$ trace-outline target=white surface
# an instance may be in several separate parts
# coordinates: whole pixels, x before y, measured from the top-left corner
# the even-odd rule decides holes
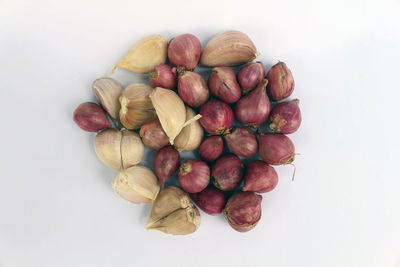
[[[386,267],[400,267],[400,184],[398,163],[399,155],[399,114],[400,8],[400,1],[269,1],[196,1],[43,1],[1,0],[0,5],[0,106],[2,130],[0,134],[1,162],[0,206],[0,266],[229,266]],[[81,102],[94,99],[90,87],[92,81],[107,72],[137,40],[152,33],[162,33],[167,39],[184,32],[194,33],[204,42],[214,34],[227,29],[239,29],[249,34],[262,54],[260,58],[268,67],[279,59],[286,61],[294,73],[296,84],[294,96],[301,99],[303,123],[299,131],[291,136],[300,155],[296,158],[297,171],[295,183],[290,181],[291,166],[278,168],[281,180],[275,191],[264,195],[262,220],[253,231],[243,234],[233,231],[222,218],[203,215],[201,228],[191,236],[175,237],[155,231],[147,231],[143,228],[150,206],[129,204],[116,196],[110,186],[115,174],[100,163],[93,151],[93,135],[80,130],[71,119],[74,108]],[[120,70],[115,76],[125,84],[138,80],[137,76]]]

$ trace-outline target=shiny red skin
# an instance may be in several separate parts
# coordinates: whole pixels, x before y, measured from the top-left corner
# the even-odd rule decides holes
[[[293,133],[298,130],[300,126],[302,118],[301,119],[301,114],[299,106],[299,99],[294,100],[280,103],[275,106],[272,110],[269,118],[270,122],[269,126],[272,131],[281,133],[285,134],[289,134]]]
[[[170,146],[166,146],[159,150],[156,154],[154,158],[153,167],[154,167],[154,171],[158,178],[161,186],[163,187],[167,179],[172,176],[172,175],[178,168],[180,161],[180,156],[179,152],[172,147]]]
[[[207,164],[200,160],[187,160],[183,162],[179,168],[178,175],[178,180],[179,184],[186,192],[191,193],[196,193],[201,191],[206,188],[209,183],[210,179],[210,170]]]
[[[295,148],[293,142],[286,136],[282,134],[272,133],[262,133],[257,136],[259,147],[259,154],[263,161],[271,165],[276,165],[289,164],[293,162],[295,155]]]
[[[246,94],[256,87],[264,78],[265,76],[265,72],[264,65],[260,62],[251,62],[253,63],[249,63],[242,67],[238,74],[238,80],[243,90],[243,93]]]
[[[206,138],[201,144],[199,149],[199,153],[201,158],[206,161],[213,161],[217,159],[222,153],[223,149],[223,141],[221,137],[222,136],[213,136]]]
[[[209,96],[209,90],[206,82],[204,78],[200,74],[190,71],[185,71],[179,68],[178,69],[179,74],[178,79],[178,91],[179,95],[183,101],[187,104],[192,107],[197,108],[201,106],[208,100]]]
[[[226,154],[217,159],[212,169],[211,176],[212,174],[213,182],[214,186],[223,191],[230,191],[235,189],[240,183],[242,179],[243,175],[243,165],[239,157],[233,154]]]
[[[216,135],[229,133],[229,132],[232,127],[234,120],[234,115],[232,109],[225,103],[217,100],[211,99],[201,107],[200,113],[202,116],[200,119],[200,123],[207,133],[212,134],[216,134]]]
[[[237,103],[235,107],[235,116],[238,121],[246,125],[254,127],[258,127],[267,120],[270,112],[271,107],[269,99],[266,93],[266,86],[268,82],[265,78],[262,82],[257,85],[256,89],[253,90],[248,94],[240,99]]]
[[[172,64],[178,67],[181,66],[186,69],[191,70],[195,68],[198,64],[200,58],[201,52],[201,44],[198,38],[192,34],[183,34],[178,36],[177,36],[171,40],[168,46],[168,58]]]
[[[239,232],[246,232],[252,230],[257,224],[261,217],[261,208],[262,196],[256,194],[252,192],[238,192],[228,199],[227,203],[223,212],[224,215],[231,227],[235,230]]]
[[[149,80],[153,87],[161,87],[167,89],[173,89],[176,87],[177,83],[177,73],[176,68],[174,68],[166,64],[160,64],[149,75]]]
[[[278,182],[278,175],[273,167],[260,160],[256,160],[251,163],[247,168],[245,176],[244,181],[243,191],[249,191],[259,193],[265,193],[270,191],[274,189]]]
[[[164,131],[158,118],[146,124],[141,127],[139,133],[141,137],[144,144],[150,148],[154,150],[158,150],[163,147],[169,144],[169,139],[165,132]]]
[[[210,187],[206,188],[200,192],[191,194],[190,195],[193,200],[199,208],[208,214],[213,215],[220,214],[222,211],[225,205],[225,200],[226,202],[225,196],[223,192],[217,189]]]
[[[241,157],[249,157],[256,153],[258,148],[257,141],[253,132],[248,128],[244,126],[240,126],[235,128],[231,133],[224,136],[229,151]]]
[[[209,88],[212,94],[226,103],[235,103],[240,99],[241,95],[241,89],[236,79],[236,75],[233,69],[225,66],[219,67],[214,67],[209,77],[208,82]]]
[[[75,110],[73,114],[73,119],[80,128],[86,131],[91,132],[97,132],[101,130],[112,126],[105,112],[98,104],[90,102],[86,102],[79,105]]]
[[[293,76],[290,70],[284,62],[279,62],[273,66],[268,72],[266,76],[268,82],[267,88],[268,94],[273,100],[277,101],[282,100],[289,97],[292,93],[294,89],[295,85]]]

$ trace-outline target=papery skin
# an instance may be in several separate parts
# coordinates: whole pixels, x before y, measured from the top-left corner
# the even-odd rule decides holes
[[[144,73],[148,73],[154,69],[157,65],[165,63],[167,56],[167,48],[168,44],[167,40],[160,35],[152,35],[137,42],[125,55],[114,67],[111,71],[112,74],[118,67],[123,68],[130,71],[142,74]]]
[[[202,210],[208,214],[213,215],[220,214],[222,211],[225,205],[225,200],[226,202],[225,196],[223,192],[217,189],[210,187],[208,187],[201,191],[201,192],[189,194],[198,207]]]
[[[263,161],[267,163],[272,165],[276,165],[289,164],[293,162],[295,157],[295,148],[293,142],[288,137],[283,134],[271,133],[262,133],[257,136],[259,147],[259,154]]]
[[[243,93],[246,94],[256,87],[264,78],[265,76],[265,71],[264,66],[262,62],[254,62],[246,64],[244,67],[242,67],[238,74],[238,80],[243,90]]]
[[[155,70],[149,73],[149,80],[153,87],[161,87],[167,89],[173,89],[176,87],[177,83],[177,72],[176,68],[174,68],[166,64],[159,64],[155,69]]]
[[[246,173],[244,178],[244,182],[243,191],[249,191],[259,193],[265,193],[270,191],[274,189],[278,182],[278,175],[273,167],[260,160],[256,160],[251,163],[247,168]]]
[[[260,127],[261,124],[267,121],[271,108],[269,99],[266,93],[266,86],[268,82],[265,78],[257,87],[248,94],[240,99],[236,104],[235,109],[235,116],[238,121],[248,126],[256,127]]]
[[[206,161],[213,161],[217,159],[221,154],[223,150],[223,141],[221,137],[222,136],[212,136],[203,140],[203,141],[200,146],[199,153],[201,158]]]
[[[277,101],[282,100],[289,97],[292,93],[294,89],[295,85],[293,76],[290,70],[284,62],[280,61],[272,67],[267,73],[266,78],[268,81],[267,90],[269,95],[273,100]]]
[[[168,46],[168,57],[172,64],[178,67],[181,66],[186,69],[190,70],[194,69],[197,65],[199,61],[201,53],[201,44],[198,38],[192,34],[183,34],[178,36],[177,36],[171,40]]]
[[[212,169],[211,176],[212,174],[213,182],[214,186],[223,191],[230,191],[235,189],[240,183],[242,179],[243,175],[243,165],[240,159],[236,155],[232,154],[226,154],[217,159]]]
[[[241,157],[249,157],[256,153],[258,148],[257,141],[255,137],[253,132],[248,128],[244,126],[239,126],[234,129],[231,133],[224,136],[229,151]]]
[[[290,134],[296,132],[300,126],[302,118],[301,117],[301,113],[299,107],[299,99],[294,100],[280,103],[275,106],[272,110],[269,118],[270,122],[269,126],[272,131],[281,133],[286,134]]]
[[[211,93],[226,103],[230,103],[229,104],[237,102],[241,96],[241,89],[236,79],[236,75],[233,69],[225,66],[220,66],[222,67],[217,67],[213,68],[208,80],[209,90],[210,88]]]
[[[233,30],[229,30],[220,33],[213,37],[206,45],[201,56],[200,62],[202,65],[215,67],[216,66],[233,66],[238,65],[249,62],[255,59],[259,54],[254,44],[247,34],[239,31]]]
[[[209,183],[210,179],[210,170],[207,164],[200,160],[187,160],[183,162],[179,168],[178,176],[178,180],[179,184],[186,192],[191,193],[196,193],[201,191],[206,188]]]
[[[106,128],[111,127],[111,124],[106,115],[104,111],[100,106],[95,103],[90,102],[86,102],[79,105],[75,110],[73,114],[73,119],[80,128],[86,131],[91,132],[96,132]]]
[[[158,178],[161,186],[162,187],[164,186],[165,182],[178,168],[180,161],[180,155],[178,151],[173,148],[169,146],[166,146],[159,150],[156,154],[154,158],[153,165],[154,171]]]
[[[217,100],[211,99],[205,104],[201,107],[200,113],[202,116],[200,122],[204,129],[210,134],[216,134],[216,135],[229,133],[229,132],[232,127],[234,120],[234,115],[232,109],[225,103]]]
[[[97,99],[105,110],[113,119],[117,120],[119,117],[119,112],[121,107],[120,105],[119,98],[123,90],[122,85],[116,80],[110,77],[102,77],[95,80],[92,84],[92,89]]]
[[[208,100],[209,96],[209,90],[206,82],[204,78],[200,74],[190,71],[185,71],[179,68],[178,69],[179,74],[178,79],[178,91],[179,95],[183,101],[187,104],[192,107],[197,108],[201,106]]]
[[[246,232],[252,230],[257,224],[261,217],[261,206],[262,196],[256,194],[252,192],[239,192],[235,194],[228,200],[223,213],[225,217],[228,221],[232,228],[239,232]]]

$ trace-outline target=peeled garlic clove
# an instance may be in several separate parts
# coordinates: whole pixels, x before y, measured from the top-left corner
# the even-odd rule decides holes
[[[165,89],[157,86],[149,96],[154,107],[163,129],[168,137],[171,144],[174,144],[174,140],[181,130],[186,120],[186,112],[184,103],[174,91],[167,89]]]
[[[174,143],[174,147],[179,151],[181,152],[185,152],[193,150],[200,146],[204,133],[203,129],[200,124],[198,120],[196,120],[183,128],[182,130],[176,138]],[[196,114],[191,108],[187,107],[186,108],[186,120],[193,119],[196,115]]]
[[[113,73],[117,67],[123,68],[133,72],[140,73],[148,73],[154,69],[157,65],[165,63],[167,56],[167,50],[168,44],[167,40],[160,35],[154,35],[143,39],[133,46],[118,64],[110,71]]]
[[[185,235],[190,234],[196,231],[200,225],[201,220],[200,218],[200,214],[198,210],[195,206],[191,204],[190,206],[184,209],[180,209],[175,211],[167,216],[161,219],[148,227],[146,229],[155,229],[163,232],[168,234],[177,235]]]
[[[121,109],[119,114],[121,123],[128,129],[136,129],[156,118],[156,113],[149,96],[153,91],[152,87],[145,84],[135,83],[137,84],[132,84],[126,87],[119,99],[121,105]]]
[[[120,171],[113,185],[114,190],[118,195],[124,199],[134,203],[151,203],[155,200],[160,189],[157,178],[153,172],[149,168],[139,165],[137,165]]]
[[[144,146],[140,138],[137,133],[125,130],[119,131],[115,129],[111,128],[103,131],[96,135],[94,147],[95,147],[95,151],[98,157],[104,164],[113,169],[117,171],[126,168],[130,167],[139,163],[142,159],[144,155]]]
[[[192,233],[198,229],[201,221],[198,209],[191,203],[189,195],[178,187],[166,187],[160,191],[153,205],[150,217],[146,224],[146,229],[155,229],[169,234],[178,235],[184,235]]]
[[[203,51],[200,61],[201,64],[207,66],[233,66],[238,65],[249,62],[255,59],[259,54],[257,51],[255,46],[251,40],[246,34],[239,31],[226,31],[217,35],[208,42]]]
[[[122,92],[123,88],[121,84],[117,81],[109,77],[103,77],[98,79],[93,82],[92,87],[94,93],[96,97],[103,107],[107,112],[113,119],[118,119],[119,116],[120,106],[119,98]]]
[[[180,209],[184,209],[188,207],[190,203],[190,199],[189,195],[178,187],[170,186],[172,187],[166,187],[160,191],[153,205],[151,212],[150,217],[146,223],[146,225],[161,219],[171,213],[175,211]]]

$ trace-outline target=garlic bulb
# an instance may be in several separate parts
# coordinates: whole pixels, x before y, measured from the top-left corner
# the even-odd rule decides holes
[[[132,84],[125,88],[119,100],[121,104],[120,116],[120,120],[124,127],[131,129],[136,129],[156,118],[156,113],[149,96],[153,90],[149,85],[143,84],[135,83],[137,84]]]
[[[257,51],[255,46],[251,40],[246,34],[239,31],[226,31],[217,35],[210,40],[206,45],[201,56],[200,63],[206,66],[233,66],[249,62],[255,59],[259,54]]]
[[[185,126],[176,138],[174,143],[174,147],[179,151],[181,152],[185,152],[193,150],[200,146],[204,134],[203,129],[200,124],[199,121],[195,121],[189,124],[190,125]],[[195,112],[190,108],[186,106],[186,120],[190,120],[196,116]]]
[[[153,205],[150,217],[146,224],[146,229],[155,229],[173,235],[184,235],[192,233],[197,230],[200,225],[201,219],[199,211],[192,203],[188,194],[179,188],[177,187],[166,187],[160,191]]]
[[[171,144],[173,144],[175,138],[180,132],[186,120],[185,106],[183,102],[175,92],[171,90],[162,88],[157,86],[150,95],[151,101],[159,119],[163,129],[168,137]]]
[[[92,87],[94,93],[96,97],[103,107],[107,112],[113,119],[118,119],[119,116],[120,106],[119,98],[122,92],[123,88],[121,84],[116,80],[109,77],[104,77],[97,79],[93,82]]]
[[[154,35],[143,39],[133,46],[123,58],[111,71],[112,74],[117,67],[123,68],[133,72],[140,73],[148,73],[154,69],[158,65],[165,63],[167,56],[167,48],[168,44],[167,40],[160,35]]]
[[[94,146],[95,147],[95,151],[98,157],[104,164],[113,169],[117,171],[133,166],[139,163],[142,159],[144,155],[144,146],[138,134],[137,133],[126,130],[119,131],[115,129],[111,128],[103,131],[96,135]]]
[[[149,168],[140,165],[136,165],[126,169],[119,172],[113,185],[114,191],[122,198],[131,202],[136,203],[151,203],[155,200],[160,189],[157,178],[153,172]]]

